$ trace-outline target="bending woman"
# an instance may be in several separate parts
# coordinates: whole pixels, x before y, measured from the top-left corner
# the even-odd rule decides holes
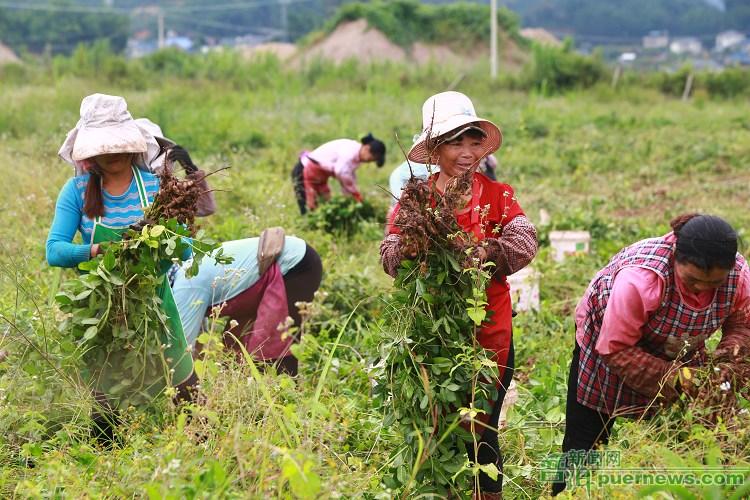
[[[722,338],[713,356],[715,361],[732,363],[747,355],[750,348],[750,272],[746,261],[738,252],[738,235],[727,222],[717,216],[692,214],[679,217],[671,222],[672,232],[660,237],[643,240],[621,250],[592,280],[575,313],[576,335],[568,382],[565,433],[562,451],[587,450],[607,444],[616,416],[649,417],[661,406],[674,402],[683,391],[690,391],[690,378],[684,377],[682,367],[699,366],[706,361],[705,341],[718,330],[722,330]],[[553,484],[553,495],[565,489],[565,481]]]
[[[474,171],[470,188],[464,195],[465,207],[455,213],[456,219],[462,230],[474,236],[476,241],[486,241],[486,247],[478,247],[480,260],[495,263],[494,275],[487,288],[488,316],[492,318],[484,323],[477,337],[480,345],[494,354],[499,370],[499,393],[485,431],[481,435],[476,450],[469,449],[469,459],[473,461],[476,455],[480,464],[494,464],[502,472],[502,456],[499,449],[497,431],[500,412],[505,393],[511,382],[514,366],[511,301],[506,276],[515,273],[530,263],[537,251],[536,230],[515,200],[511,186],[493,181]],[[482,159],[500,147],[502,136],[497,126],[491,122],[477,117],[471,99],[457,92],[446,92],[430,97],[423,105],[423,133],[408,153],[410,161],[439,166],[439,171],[428,179],[441,194],[457,176],[472,168],[476,169]],[[386,273],[395,277],[402,260],[409,257],[401,255],[399,229],[393,222],[401,208],[397,203],[389,229],[390,233],[381,244],[381,259]],[[482,471],[479,482],[481,498],[496,498],[502,490],[502,473],[495,481]],[[487,217],[482,219],[479,213],[487,206]]]
[[[343,192],[359,201],[363,199],[357,185],[355,171],[362,163],[375,162],[378,167],[382,167],[385,161],[386,147],[381,141],[369,134],[358,141],[347,139],[339,139],[328,142],[320,146],[311,152],[303,152],[292,171],[292,179],[299,208],[302,216],[309,210],[314,210],[317,206],[317,197],[322,197],[326,200],[330,199],[330,189],[327,182],[330,177],[335,177],[341,185]]]
[[[298,370],[297,360],[289,351],[291,344],[299,340],[298,330],[302,322],[297,303],[311,301],[321,282],[323,265],[316,251],[299,238],[286,236],[268,231],[268,238],[252,238],[222,243],[224,254],[234,257],[230,265],[217,264],[211,257],[205,257],[196,276],[188,279],[182,267],[176,274],[173,287],[174,296],[182,319],[188,343],[194,344],[201,330],[204,318],[212,313],[214,307],[219,307],[218,315],[234,320],[225,337],[225,343],[236,348],[235,338],[255,359],[275,364],[280,372],[296,375]],[[273,247],[269,260],[261,258],[264,247]],[[284,335],[287,326],[297,327],[297,333]],[[285,323],[289,316],[292,320],[291,325]]]

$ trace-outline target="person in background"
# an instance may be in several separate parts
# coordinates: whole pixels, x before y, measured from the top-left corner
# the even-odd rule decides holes
[[[469,191],[464,193],[465,207],[455,213],[456,219],[462,230],[485,242],[486,246],[477,247],[477,257],[482,261],[495,263],[494,274],[487,288],[488,315],[491,319],[483,324],[477,338],[481,346],[492,352],[498,367],[498,398],[492,403],[493,410],[475,447],[467,445],[470,461],[476,460],[481,464],[493,464],[502,472],[502,457],[498,441],[498,423],[504,397],[512,379],[514,368],[514,350],[512,336],[512,308],[507,277],[528,265],[536,254],[538,247],[536,231],[516,200],[512,186],[492,181],[474,171]],[[427,179],[439,193],[444,193],[447,185],[464,172],[477,166],[482,159],[497,150],[502,142],[501,132],[493,122],[477,117],[473,104],[466,95],[453,91],[437,94],[427,99],[422,108],[423,132],[408,153],[408,159],[415,162],[439,166],[440,170]],[[380,245],[381,259],[385,272],[395,277],[401,262],[410,256],[401,255],[399,227],[393,224],[400,208],[397,203],[389,227],[389,233]],[[475,498],[490,499],[500,498],[502,487],[502,474],[495,479],[480,471],[479,486]],[[482,209],[487,211],[486,219],[479,216]]]
[[[200,184],[204,194],[198,199],[196,209],[196,216],[205,217],[215,213],[216,207],[214,196],[205,178],[207,174],[198,168],[193,162],[187,150],[164,136],[161,127],[147,118],[138,118],[135,122],[144,134],[152,136],[159,146],[159,150],[149,158],[146,162],[150,171],[159,175],[164,168],[172,169],[175,162],[179,163],[187,176]]]
[[[240,351],[237,341],[257,360],[275,365],[279,371],[294,376],[298,373],[298,361],[289,351],[293,342],[299,341],[299,330],[302,320],[297,303],[311,301],[321,282],[323,265],[317,252],[302,239],[284,235],[280,228],[266,229],[260,237],[224,242],[221,246],[225,255],[233,256],[233,263],[226,265],[218,264],[208,256],[201,262],[198,274],[190,279],[184,274],[189,262],[178,271],[174,279],[173,292],[183,323],[188,345],[194,345],[206,316],[210,316],[217,306],[219,316],[229,318],[230,324],[224,339],[227,345]],[[290,325],[297,331],[287,336],[286,331]],[[286,321],[291,316],[291,325]]]
[[[382,167],[385,161],[386,148],[383,142],[369,134],[358,141],[347,139],[339,139],[328,142],[311,151],[306,151],[302,153],[292,171],[292,179],[296,197],[300,212],[303,216],[308,210],[313,210],[317,207],[318,197],[325,199],[330,199],[330,189],[327,182],[330,177],[335,177],[341,185],[343,192],[361,202],[363,198],[357,185],[355,171],[362,163],[375,162],[378,167]]]
[[[664,236],[642,240],[623,249],[593,278],[575,311],[576,334],[568,381],[565,434],[562,449],[568,455],[573,449],[586,451],[608,443],[615,417],[651,417],[660,407],[676,401],[682,392],[691,393],[693,376],[684,373],[706,361],[705,341],[718,330],[722,331],[721,339],[712,357],[715,362],[733,364],[750,353],[750,271],[744,257],[738,253],[738,235],[728,222],[716,216],[691,214],[678,217],[671,222],[672,231]],[[553,496],[564,490],[566,482],[553,483]],[[561,465],[561,472],[570,467],[567,461]]]

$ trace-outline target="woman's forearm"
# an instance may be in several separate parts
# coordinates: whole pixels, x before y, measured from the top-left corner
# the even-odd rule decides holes
[[[90,260],[91,256],[91,249],[92,245],[84,244],[78,244],[62,241],[47,240],[46,249],[46,257],[47,261],[50,266],[71,268],[76,266],[80,263]]]
[[[633,346],[611,354],[601,356],[605,363],[613,373],[623,379],[625,384],[631,388],[649,398],[654,399],[659,395],[669,402],[676,400],[679,395],[671,379],[678,367],[677,363],[664,360],[651,355],[639,347]]]
[[[527,266],[534,258],[538,249],[537,232],[532,223],[524,216],[517,216],[505,226],[499,238],[487,238],[487,259],[495,264],[498,273],[505,276],[512,274]]]

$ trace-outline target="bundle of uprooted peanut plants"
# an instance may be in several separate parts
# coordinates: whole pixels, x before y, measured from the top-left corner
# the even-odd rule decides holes
[[[471,192],[473,169],[450,182],[443,196],[436,192],[431,183],[412,178],[403,189],[395,224],[400,230],[400,248],[403,259],[396,281],[390,325],[380,349],[380,359],[377,366],[375,394],[384,412],[386,428],[396,430],[395,440],[404,444],[393,453],[390,473],[384,484],[402,496],[462,494],[470,490],[480,468],[469,464],[466,450],[483,430],[482,424],[473,418],[483,412],[490,413],[489,402],[496,398],[497,368],[489,353],[479,346],[475,336],[484,318],[486,301],[485,288],[491,271],[472,256],[476,247],[472,237],[459,228],[454,213],[466,204],[466,195]],[[482,468],[491,475],[498,472],[492,465]]]
[[[742,360],[732,363],[726,363],[710,364],[706,367],[692,370],[695,380],[691,382],[697,386],[697,390],[689,400],[688,405],[695,416],[712,426],[720,422],[730,429],[745,427],[750,419],[750,385],[750,362]]]
[[[137,406],[148,402],[172,382],[172,368],[177,360],[167,358],[174,355],[172,343],[182,332],[175,337],[174,312],[167,314],[163,303],[170,302],[163,287],[169,287],[167,272],[173,265],[184,265],[187,275],[196,273],[201,259],[208,255],[220,262],[228,262],[217,243],[195,234],[193,223],[200,187],[192,179],[176,179],[168,169],[161,177],[160,191],[147,211],[143,220],[126,231],[121,241],[101,244],[104,253],[78,266],[84,273],[64,283],[56,298],[61,310],[68,315],[61,327],[66,333],[71,334],[77,343],[81,369],[93,390],[105,394],[115,407]],[[190,357],[189,349],[184,344],[180,357]]]

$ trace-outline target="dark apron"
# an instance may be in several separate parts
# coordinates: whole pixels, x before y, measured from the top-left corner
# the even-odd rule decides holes
[[[187,343],[176,304],[166,277],[157,290],[157,294],[161,300],[161,309],[167,317],[168,332],[160,331],[160,343],[168,346],[163,352],[165,364],[160,362],[147,364],[152,369],[147,369],[140,391],[144,391],[154,398],[165,388],[166,370],[172,371],[171,384],[175,386],[187,380],[193,372],[193,361],[191,353],[187,349]],[[108,354],[105,365],[97,368],[94,383],[94,389],[107,395],[111,394],[113,388],[122,382],[123,376],[121,369],[125,353],[114,351]],[[91,244],[115,241],[120,241],[127,228],[112,228],[101,223],[101,217],[96,217],[91,238]],[[149,204],[144,184],[139,169],[132,167],[142,208],[147,208]]]

